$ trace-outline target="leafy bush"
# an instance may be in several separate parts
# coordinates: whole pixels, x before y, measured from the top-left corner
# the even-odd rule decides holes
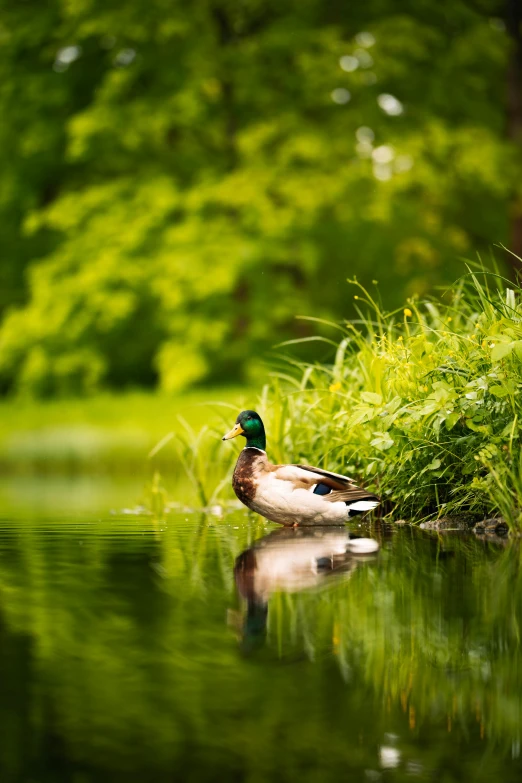
[[[293,317],[296,312],[333,318],[350,317],[344,282],[348,275],[380,279],[390,309],[414,293],[421,295],[458,275],[457,258],[474,249],[482,251],[510,236],[509,215],[518,216],[522,165],[520,145],[506,136],[510,71],[510,37],[505,25],[485,7],[462,0],[399,4],[374,0],[364,3],[280,3],[274,1],[191,3],[144,0],[123,3],[30,0],[0,5],[0,114],[10,120],[0,128],[0,237],[3,251],[0,269],[0,389],[47,397],[92,393],[100,388],[159,387],[170,393],[204,382],[242,382],[257,375],[258,359],[275,340],[310,335]]]
[[[265,408],[275,401],[272,430],[275,434],[275,456],[281,460],[306,461],[362,477],[385,498],[393,502],[396,515],[419,520],[423,515],[463,512],[482,517],[501,511],[513,525],[518,525],[522,496],[522,465],[519,422],[522,411],[520,388],[522,384],[522,288],[502,286],[507,282],[498,275],[469,273],[438,301],[410,302],[402,311],[385,314],[367,291],[358,286],[359,320],[345,325],[333,364],[324,366],[290,364],[302,375],[280,373],[265,395]]]

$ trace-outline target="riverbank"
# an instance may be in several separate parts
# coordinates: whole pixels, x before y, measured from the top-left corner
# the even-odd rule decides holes
[[[522,474],[519,423],[522,413],[522,290],[493,275],[470,275],[436,301],[410,301],[398,311],[384,314],[370,294],[357,286],[355,295],[360,317],[344,326],[331,364],[311,365],[290,360],[259,397],[255,392],[233,388],[197,391],[176,397],[143,392],[40,403],[19,400],[0,403],[0,466],[5,474],[102,473],[151,475],[151,468],[172,476],[182,465],[203,505],[207,505],[209,483],[214,489],[228,473],[235,456],[235,448],[223,448],[220,439],[241,408],[256,407],[266,422],[270,458],[277,462],[306,463],[351,475],[381,496],[383,514],[417,523],[443,516],[465,515],[474,522],[501,516],[513,530],[521,528]]]
[[[292,363],[280,385],[275,384],[268,399],[269,447],[277,460],[312,464],[357,477],[383,498],[384,513],[416,522],[443,515],[468,515],[476,521],[502,515],[512,529],[521,527],[522,489],[522,465],[519,424],[522,413],[522,290],[495,274],[470,274],[439,299],[421,302],[410,299],[401,310],[384,314],[372,295],[355,284],[355,295],[360,318],[344,326],[333,363],[319,366]]]

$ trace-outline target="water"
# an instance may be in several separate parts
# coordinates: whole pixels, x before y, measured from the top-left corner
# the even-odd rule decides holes
[[[519,543],[486,542],[454,535],[442,537],[409,529],[372,532],[382,543],[378,555],[347,556],[344,531],[285,531],[239,511],[221,518],[193,512],[172,513],[164,520],[111,513],[107,485],[98,492],[70,486],[70,511],[37,501],[43,490],[27,481],[26,492],[13,492],[0,515],[0,776],[2,783],[177,781],[399,781],[512,781],[521,779],[522,662],[520,648],[522,579]]]

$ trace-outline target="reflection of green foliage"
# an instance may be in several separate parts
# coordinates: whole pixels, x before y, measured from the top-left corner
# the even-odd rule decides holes
[[[413,731],[427,722],[438,720],[450,730],[456,725],[466,726],[475,733],[486,731],[503,747],[509,750],[520,729],[520,695],[516,684],[520,675],[518,661],[520,642],[520,549],[516,543],[504,550],[487,550],[485,545],[473,539],[425,539],[403,530],[381,554],[378,567],[361,569],[346,583],[339,582],[330,590],[312,595],[286,596],[284,602],[273,602],[271,628],[272,645],[280,647],[302,645],[315,659],[330,651],[336,656],[344,678],[351,684],[356,673],[379,694],[385,711],[397,703],[406,716]],[[298,628],[292,639],[291,627]]]
[[[0,214],[5,255],[1,273],[10,279],[0,307],[16,302],[20,306],[6,314],[0,332],[0,384],[43,395],[160,380],[163,389],[175,390],[204,378],[256,372],[256,356],[278,338],[308,331],[294,322],[295,313],[334,316],[349,315],[344,279],[356,271],[369,281],[377,276],[392,300],[455,277],[455,258],[507,237],[507,206],[520,187],[520,155],[503,137],[505,106],[502,85],[507,71],[508,39],[500,26],[465,1],[397,5],[379,0],[331,8],[318,0],[291,5],[272,2],[192,4],[144,0],[109,6],[103,1],[35,3],[1,5],[0,110],[10,121],[2,126]],[[387,114],[378,104],[386,94],[400,98],[403,114]],[[351,92],[351,101],[343,106],[331,99],[338,89]],[[338,64],[347,55],[360,65],[349,73]],[[73,62],[63,62],[59,51],[74,45]],[[32,260],[25,288],[19,277],[28,261]]]
[[[231,630],[226,628],[226,611],[236,604],[232,570],[235,556],[268,528],[261,522],[250,526],[240,514],[218,523],[172,515],[167,522],[138,518],[95,523],[42,525],[36,522],[18,526],[16,538],[3,538],[0,556],[0,661],[3,673],[0,725],[10,748],[0,758],[2,781],[33,779],[51,781],[59,764],[68,764],[86,780],[172,779],[172,770],[188,769],[184,779],[195,781],[215,779],[216,774],[251,781],[337,781],[347,771],[360,777],[365,769],[378,768],[377,746],[389,743],[384,734],[397,734],[404,774],[407,761],[418,762],[436,777],[444,768],[445,780],[489,780],[493,770],[502,769],[501,779],[510,780],[506,759],[520,731],[519,623],[520,618],[520,553],[515,545],[503,551],[485,550],[477,541],[418,539],[405,530],[386,542],[376,563],[358,568],[346,582],[335,579],[320,590],[271,598],[266,649],[255,659],[243,660]]]

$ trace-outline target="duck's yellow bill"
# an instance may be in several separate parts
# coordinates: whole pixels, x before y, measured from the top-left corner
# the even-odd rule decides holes
[[[231,430],[225,435],[224,435],[222,439],[223,441],[234,438],[244,433],[244,431],[240,424],[236,423],[232,430]]]

